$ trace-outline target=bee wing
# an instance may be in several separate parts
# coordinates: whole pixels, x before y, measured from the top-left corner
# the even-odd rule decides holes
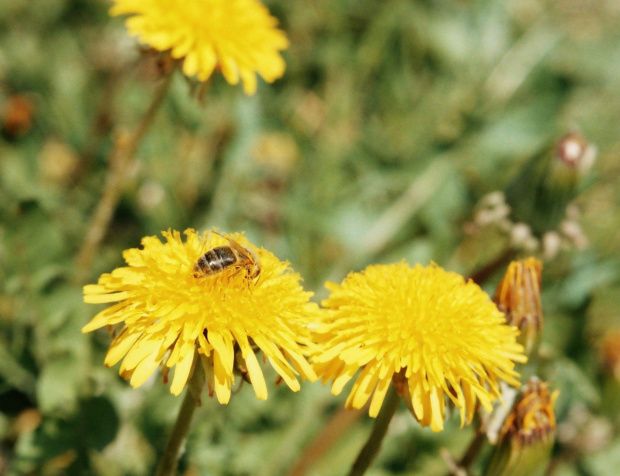
[[[210,248],[209,244],[211,233],[217,233],[213,231],[208,231],[210,232],[206,232],[201,240],[199,247],[199,254],[197,258],[198,259],[204,255],[209,249]]]
[[[215,230],[210,230],[208,237],[210,234],[214,234],[219,236],[223,238],[229,242],[229,246],[234,249],[239,250],[233,245],[237,243],[233,240],[227,237],[221,233]]]
[[[258,256],[252,249],[243,247],[237,241],[233,239],[223,235],[217,231],[213,230],[209,233],[217,234],[228,241],[230,247],[246,260],[256,264],[258,263]]]
[[[254,253],[242,246],[235,240],[224,235],[214,230],[211,232],[220,236],[228,241],[230,247],[242,256],[245,257],[254,258]]]

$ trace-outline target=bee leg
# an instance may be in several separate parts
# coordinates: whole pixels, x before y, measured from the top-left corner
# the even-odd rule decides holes
[[[251,278],[249,274],[250,273],[246,274],[246,281],[248,289],[248,290],[251,294],[251,283],[255,282],[255,285],[258,284],[258,280],[260,279],[260,275],[258,278]],[[252,280],[256,279],[256,281],[254,281]]]
[[[234,272],[229,275],[229,279],[232,278],[238,274],[243,268],[239,267],[237,267]]]

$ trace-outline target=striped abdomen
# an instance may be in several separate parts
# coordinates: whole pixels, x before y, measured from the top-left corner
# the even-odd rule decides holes
[[[194,272],[200,275],[201,274],[206,276],[219,273],[238,262],[238,258],[230,246],[221,246],[209,250],[199,258],[194,267]]]

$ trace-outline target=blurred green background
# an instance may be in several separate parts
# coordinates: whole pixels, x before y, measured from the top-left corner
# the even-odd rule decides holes
[[[505,188],[528,160],[569,131],[579,131],[598,148],[598,157],[576,200],[587,247],[566,247],[545,263],[543,279],[544,332],[541,347],[541,377],[562,391],[557,404],[558,434],[549,475],[616,475],[620,459],[620,335],[612,332],[620,327],[620,192],[620,1],[612,0],[278,1],[266,2],[290,40],[285,76],[271,85],[262,84],[252,98],[215,75],[204,101],[198,101],[192,84],[178,73],[161,109],[138,151],[138,158],[87,281],[122,265],[121,250],[139,246],[140,238],[167,229],[218,227],[226,231],[244,231],[252,242],[291,262],[318,301],[326,295],[323,283],[377,262],[436,263],[467,275],[491,262],[506,243],[497,231],[468,232],[480,197]],[[80,329],[101,308],[82,304],[81,286],[75,283],[75,259],[105,181],[107,160],[116,139],[134,130],[157,88],[157,57],[141,50],[126,32],[122,18],[110,18],[105,0],[0,0],[0,356],[0,474],[151,475],[180,403],[157,378],[135,391],[102,362],[110,339],[105,331],[83,336]],[[303,474],[290,471],[329,421],[344,433],[323,451],[311,455],[306,475],[345,475],[373,425],[365,414],[348,418],[340,413],[345,395],[335,399],[321,383],[304,383],[299,394],[271,385],[267,402],[258,401],[245,385],[226,407],[206,398],[197,414],[179,471],[189,475],[258,475]],[[448,470],[439,449],[446,448],[458,459],[474,431],[459,428],[456,411],[442,434],[422,429],[404,409],[397,414],[371,475],[443,475]],[[483,286],[491,294],[503,271],[498,268]]]

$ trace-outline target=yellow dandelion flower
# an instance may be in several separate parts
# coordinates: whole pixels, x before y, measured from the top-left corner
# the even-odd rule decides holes
[[[395,264],[370,266],[360,273],[352,273],[340,284],[326,283],[332,295],[321,304],[327,309],[315,331],[318,350],[312,360],[317,374],[324,381],[333,380],[331,393],[339,394],[345,385],[361,369],[346,403],[347,408],[360,408],[372,397],[368,414],[377,416],[390,384],[395,384],[410,410],[423,426],[430,426],[435,432],[443,429],[446,395],[461,411],[461,424],[471,422],[478,400],[490,411],[492,401],[500,396],[500,380],[518,386],[514,362],[524,362],[523,347],[516,342],[518,330],[505,324],[505,319],[487,295],[472,281],[467,282],[458,274],[445,271],[437,265],[411,267],[403,262]]]
[[[285,64],[279,52],[289,46],[285,33],[277,28],[277,19],[271,16],[267,8],[256,0],[113,0],[115,4],[110,11],[111,15],[133,15],[125,21],[130,33],[158,51],[171,51],[172,58],[183,59],[183,72],[189,77],[196,77],[201,81],[206,81],[216,68],[220,69],[228,83],[236,84],[241,80],[246,94],[254,94],[257,85],[256,72],[270,83],[281,77],[285,69]]]
[[[254,248],[245,237],[238,234],[224,236],[210,232],[206,238],[188,228],[185,242],[178,231],[163,232],[165,243],[155,236],[143,238],[142,249],[128,249],[122,254],[128,265],[101,276],[97,284],[84,286],[84,300],[88,303],[117,303],[97,314],[82,332],[89,332],[108,325],[115,335],[105,359],[105,366],[113,366],[123,358],[119,373],[135,387],[141,386],[160,365],[165,373],[175,367],[170,391],[177,396],[183,389],[198,359],[202,365],[211,394],[215,393],[221,404],[229,401],[235,373],[242,369],[247,375],[259,399],[267,399],[267,387],[256,353],[260,350],[271,365],[293,391],[300,390],[297,374],[314,381],[316,375],[305,357],[312,347],[306,322],[316,319],[319,310],[317,305],[309,302],[312,293],[305,292],[299,284],[300,277],[269,251]],[[217,273],[207,274],[194,269],[200,257],[213,248],[230,263]],[[257,268],[236,266],[253,262],[260,268],[260,275]],[[243,253],[250,257],[243,262]]]

